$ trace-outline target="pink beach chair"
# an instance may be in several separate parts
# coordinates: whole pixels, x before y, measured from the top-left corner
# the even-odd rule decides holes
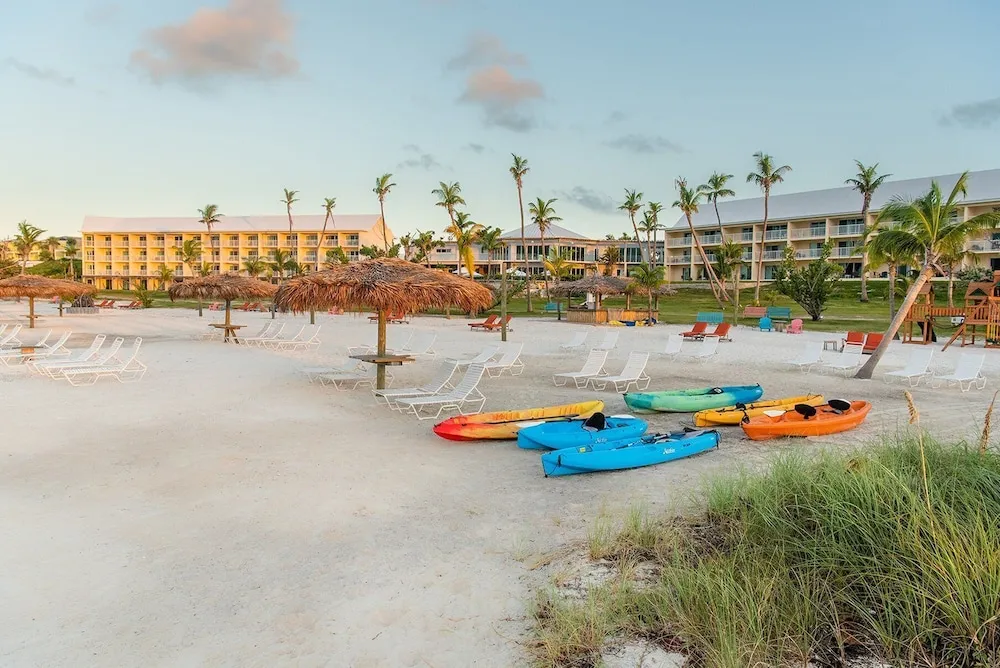
[[[793,319],[789,324],[786,330],[786,333],[791,334],[803,334],[803,323],[802,319]]]

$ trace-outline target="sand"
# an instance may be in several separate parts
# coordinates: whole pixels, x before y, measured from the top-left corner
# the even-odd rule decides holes
[[[627,472],[545,479],[536,455],[506,443],[461,445],[439,440],[423,422],[375,406],[368,390],[341,392],[308,383],[299,368],[344,360],[347,346],[373,341],[376,329],[364,317],[320,315],[322,346],[310,354],[290,354],[196,340],[221,314],[162,309],[60,318],[45,304],[40,328],[73,329],[73,346],[84,347],[94,333],[145,337],[141,357],[150,369],[141,383],[125,385],[109,380],[81,388],[0,367],[0,522],[4,528],[0,561],[0,664],[7,666],[254,666],[449,667],[523,665],[529,600],[552,574],[529,568],[537,557],[584,538],[597,515],[641,503],[653,510],[684,508],[703,476],[762,464],[777,452],[818,449],[824,443],[799,440],[756,445],[727,430],[720,450],[676,463]],[[907,422],[900,387],[786,370],[779,364],[810,339],[834,338],[821,332],[794,336],[740,328],[710,362],[652,360],[653,389],[762,382],[769,397],[819,391],[830,397],[873,400],[876,406],[864,427],[829,442],[856,446]],[[510,340],[524,343],[525,374],[485,380],[486,410],[568,402],[594,396],[592,391],[553,387],[552,372],[579,369],[585,353],[560,354],[558,348],[579,326],[547,320],[518,319]],[[992,393],[921,388],[913,391],[926,427],[942,434],[974,438]],[[473,353],[500,335],[472,333],[462,319],[416,318],[412,324],[391,326],[390,335],[410,329],[435,331],[438,353]],[[665,335],[682,329],[672,325],[624,329],[609,368],[620,369],[629,350],[662,350]],[[421,361],[398,371],[395,386],[416,384],[434,374],[434,361]],[[0,321],[20,321],[27,305],[2,302]],[[690,418],[651,415],[650,429],[676,428]],[[909,348],[894,343],[883,370],[901,367]],[[935,357],[934,368],[947,369],[961,351],[956,347]],[[270,315],[238,313],[233,320],[258,328]],[[626,411],[620,395],[604,392],[608,413]],[[1000,356],[990,353],[985,373],[995,379],[1000,371]],[[303,325],[308,317],[279,315],[280,319]]]

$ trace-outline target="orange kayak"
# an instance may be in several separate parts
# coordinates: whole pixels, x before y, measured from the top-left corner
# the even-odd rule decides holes
[[[804,437],[828,435],[853,429],[864,421],[872,407],[870,402],[862,401],[851,402],[832,400],[828,403],[816,407],[798,405],[794,410],[783,412],[775,411],[753,417],[746,423],[742,423],[742,429],[751,440],[765,440],[773,438],[792,436]]]
[[[600,399],[572,404],[470,415],[460,415],[446,420],[434,426],[433,431],[439,436],[448,440],[461,441],[488,440],[512,440],[517,438],[517,432],[524,427],[539,425],[545,422],[585,419],[604,408],[604,404]]]

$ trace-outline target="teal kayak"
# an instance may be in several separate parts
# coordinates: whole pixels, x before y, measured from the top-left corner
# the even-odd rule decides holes
[[[658,434],[633,441],[614,444],[596,445],[550,451],[540,456],[546,477],[561,476],[592,472],[630,469],[658,464],[685,458],[718,447],[720,439],[719,433],[713,430],[688,433]]]
[[[690,413],[706,410],[751,403],[760,399],[764,390],[758,385],[712,387],[697,389],[626,393],[624,399],[629,408],[638,413],[661,412],[675,412]]]
[[[580,419],[565,421],[554,421],[521,428],[517,433],[517,445],[522,449],[553,450],[602,443],[636,440],[646,432],[647,424],[641,419],[631,416],[604,416],[600,412],[585,420]]]

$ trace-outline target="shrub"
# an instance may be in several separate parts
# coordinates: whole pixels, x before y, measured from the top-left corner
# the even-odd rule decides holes
[[[72,300],[72,307],[83,308],[91,308],[95,306],[95,301],[91,295],[82,295]]]
[[[774,289],[790,298],[802,307],[810,316],[813,321],[820,320],[828,300],[834,295],[835,287],[844,272],[841,265],[828,261],[833,248],[830,241],[823,245],[821,256],[802,267],[795,267],[795,251],[790,247],[786,248],[784,262],[775,270]]]
[[[984,282],[991,281],[993,276],[993,271],[988,267],[980,265],[971,265],[960,270],[955,273],[955,278],[960,281],[969,282]]]
[[[136,300],[140,302],[143,308],[151,308],[154,302],[154,299],[150,291],[140,286],[136,286],[133,291]]]

